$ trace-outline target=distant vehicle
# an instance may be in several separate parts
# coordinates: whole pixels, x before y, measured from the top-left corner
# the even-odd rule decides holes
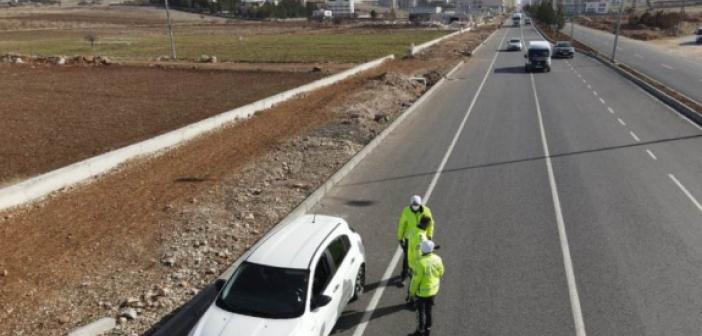
[[[553,49],[553,57],[556,58],[573,58],[575,54],[575,50],[571,43],[567,41],[557,41]]]
[[[702,44],[702,27],[699,27],[696,32],[696,43],[698,44]]]
[[[329,335],[347,303],[355,299],[363,292],[365,283],[365,250],[360,236],[352,230],[343,218],[306,215],[266,237],[244,257],[229,280],[223,286],[215,301],[204,314],[189,335],[193,336],[236,335],[278,336]]]
[[[526,58],[525,67],[525,72],[530,72],[536,69],[540,69],[547,72],[550,72],[551,66],[551,60],[552,52],[550,43],[546,41],[532,41],[528,43],[527,52],[524,56]]]
[[[522,43],[520,39],[511,39],[508,41],[507,50],[508,51],[521,51],[522,49]]]
[[[512,17],[512,21],[514,26],[519,26],[521,23],[522,18],[522,14],[520,13],[514,13]]]
[[[524,18],[524,22],[526,25],[530,25],[531,23],[531,19],[529,17],[525,17],[527,18]]]

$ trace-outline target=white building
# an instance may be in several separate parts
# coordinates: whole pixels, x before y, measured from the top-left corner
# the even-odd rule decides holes
[[[334,17],[343,16],[353,16],[355,12],[354,0],[342,1],[344,0],[334,0],[326,2],[326,8],[332,12]]]

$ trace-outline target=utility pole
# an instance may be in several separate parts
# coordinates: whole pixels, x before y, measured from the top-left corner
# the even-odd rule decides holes
[[[684,0],[682,2],[682,3],[679,16],[679,21],[676,27],[676,35],[680,35],[680,34],[682,30],[682,25],[684,20],[685,10],[686,1]]]
[[[573,43],[574,39],[574,26],[575,22],[574,21],[575,17],[579,14],[579,11],[578,0],[574,0],[573,2],[574,6],[574,9],[571,15],[571,22],[570,38],[571,44]]]
[[[614,62],[615,58],[618,41],[623,13],[624,4],[624,0],[619,0],[621,1],[617,23],[615,34],[614,42],[613,44],[613,48],[610,59],[611,62]]]
[[[167,17],[167,22],[169,33],[171,45],[171,57],[173,60],[177,59],[175,44],[174,36],[173,33],[172,26],[169,9],[169,5],[168,0],[164,0],[165,4],[166,11]]]

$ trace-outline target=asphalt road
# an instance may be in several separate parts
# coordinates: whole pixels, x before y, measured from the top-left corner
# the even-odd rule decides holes
[[[426,197],[437,221],[435,236],[447,270],[435,308],[433,335],[700,335],[702,326],[702,184],[702,129],[684,118],[598,62],[581,55],[572,60],[554,60],[551,73],[524,74],[522,53],[501,51],[511,36],[533,41],[541,37],[529,27],[500,29],[474,57],[460,68],[321,201],[314,212],[344,217],[363,236],[367,252],[368,287],[361,299],[349,306],[337,324],[333,335],[407,335],[415,329],[415,316],[403,305],[406,289],[395,286],[398,271],[395,229],[400,212],[414,193]],[[183,330],[202,310],[171,321]],[[172,329],[163,335],[183,334]]]
[[[695,203],[702,199],[702,130],[597,62],[580,55],[573,60],[554,60],[551,73],[524,74],[522,53],[498,51],[510,37],[540,38],[532,28],[503,28],[429,100],[327,196],[316,212],[344,216],[364,237],[367,250],[369,292],[347,309],[337,326],[334,335],[406,335],[415,329],[414,314],[403,306],[405,290],[384,276],[389,267],[394,277],[400,271],[392,261],[397,249],[394,234],[397,218],[412,194],[426,195],[437,220],[436,237],[447,271],[435,309],[435,335],[692,335],[702,332],[702,207]]]
[[[686,57],[674,54],[664,48],[654,46],[647,43],[620,36],[616,56],[618,60],[684,94],[698,102],[702,102],[702,59],[691,57]],[[613,45],[614,35],[610,33],[581,26],[576,24],[574,31],[575,38],[589,46],[607,55],[611,55]],[[570,34],[571,28],[568,23],[562,32]],[[694,45],[690,48],[702,48]]]

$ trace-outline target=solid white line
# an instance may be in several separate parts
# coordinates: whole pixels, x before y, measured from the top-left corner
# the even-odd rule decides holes
[[[626,126],[626,123],[620,118],[617,119],[618,121],[622,126]]]
[[[614,114],[615,113],[613,109],[611,107],[607,107],[608,111],[612,114]]]
[[[495,53],[491,63],[486,72],[469,106],[467,111],[458,128],[443,158],[432,179],[424,196],[424,202],[427,203],[430,198],[434,188],[460,136],[482,90],[493,68],[499,53]],[[395,252],[383,275],[382,279],[379,286],[374,293],[357,328],[356,328],[352,336],[362,336],[372,316],[380,301],[394,270],[399,262],[402,253],[400,248],[398,247]],[[502,45],[507,35],[505,32],[499,45]]]
[[[650,157],[654,160],[658,160],[656,156],[654,154],[650,149],[647,149],[646,151]]]
[[[669,176],[678,187],[679,187],[698,209],[701,213],[702,211],[702,206],[697,200],[673,174],[669,174]]]
[[[634,132],[630,131],[630,135],[633,137],[636,142],[640,142],[640,140],[636,134]]]
[[[535,100],[544,153],[548,174],[554,208],[565,270],[571,306],[575,326],[576,336],[586,336],[584,321],[576,283],[571,255],[559,196],[551,159],[539,101],[535,85],[534,75],[530,73],[532,88]]]
[[[599,98],[599,100],[602,104],[606,104],[605,100],[604,100],[601,98]]]
[[[661,64],[661,66],[665,68],[670,70],[674,70],[674,68],[666,64]]]

